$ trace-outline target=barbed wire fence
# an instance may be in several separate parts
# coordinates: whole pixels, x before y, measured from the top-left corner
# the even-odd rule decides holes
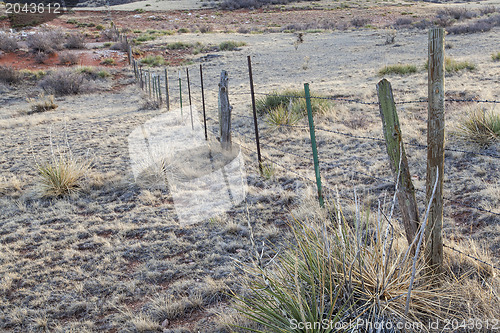
[[[178,85],[178,100],[182,110],[182,102],[183,82],[179,69],[179,77],[172,80],[169,76],[167,68],[157,70],[146,68],[135,57],[126,37],[127,46],[130,66],[133,70],[136,81],[139,86],[149,98],[157,103],[160,109],[164,104],[167,110],[171,109],[170,101],[173,97],[170,92],[172,85]],[[315,185],[315,181],[283,162],[269,156],[275,155],[288,156],[300,159],[311,166],[313,162],[312,155],[307,156],[284,148],[273,143],[272,138],[266,142],[261,142],[260,146],[265,148],[268,153],[259,157],[310,184]],[[218,121],[206,115],[205,108],[205,100],[203,88],[203,68],[200,64],[200,78],[201,84],[195,86],[201,90],[203,109],[201,116],[204,118],[205,132],[217,137],[220,135],[213,128],[219,128]],[[315,126],[316,131],[342,136],[354,140],[367,140],[377,142],[381,145],[385,145],[385,139],[351,133]],[[369,101],[353,98],[329,96],[310,96],[311,99],[327,100],[342,103],[357,104],[375,107],[379,107],[379,102]],[[256,143],[256,139],[251,137],[239,129],[233,127],[231,131],[237,134],[238,145],[250,156],[255,157],[256,153],[249,145]],[[444,200],[455,205],[485,213],[498,217],[500,213],[486,208],[465,203],[445,197]],[[445,151],[488,157],[494,159],[500,159],[500,155],[491,152],[473,151],[450,147],[445,147]],[[354,175],[380,183],[394,185],[394,178],[384,179],[359,170],[349,170]],[[487,99],[471,98],[464,99],[446,98],[445,103],[480,103],[498,105],[500,101]],[[348,200],[354,200],[346,191],[340,191],[329,183],[322,186],[329,192],[329,197],[334,199],[336,195]],[[471,259],[500,271],[499,267],[445,244],[446,248],[466,256]],[[327,171],[332,169],[345,167],[342,162],[326,161],[322,159],[320,170]],[[305,96],[289,95],[282,95],[275,93],[254,92],[255,95],[266,97],[271,96],[291,99],[305,99]],[[296,130],[310,131],[309,125],[298,125],[282,124],[281,127]],[[427,103],[426,98],[416,100],[394,102],[396,105],[417,104]],[[405,142],[404,145],[420,149],[427,149],[427,145],[421,143]],[[254,121],[254,117],[238,113],[238,117]],[[251,92],[238,92],[234,94],[250,96]],[[191,99],[191,86],[183,88],[189,90],[189,99]],[[417,192],[426,194],[424,190],[415,189]],[[207,130],[207,121],[213,127]],[[186,68],[187,76],[190,72]]]

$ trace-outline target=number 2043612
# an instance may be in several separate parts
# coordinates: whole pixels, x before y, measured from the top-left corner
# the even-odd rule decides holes
[[[61,11],[61,4],[59,3],[48,4],[40,3],[6,3],[6,14],[19,14],[23,13],[28,14],[39,14],[46,13],[59,14]]]

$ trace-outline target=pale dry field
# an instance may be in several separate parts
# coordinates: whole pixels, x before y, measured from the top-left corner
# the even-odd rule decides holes
[[[275,170],[269,180],[258,175],[255,153],[243,149],[248,194],[245,202],[220,215],[191,226],[180,225],[169,189],[152,183],[146,186],[135,183],[131,168],[127,137],[134,129],[167,109],[151,110],[143,107],[146,96],[135,83],[133,72],[125,68],[111,71],[113,76],[100,83],[93,93],[55,98],[58,109],[39,114],[25,115],[30,105],[24,100],[28,96],[35,96],[40,89],[30,82],[13,86],[1,85],[0,131],[2,139],[0,164],[0,331],[16,332],[230,332],[224,323],[232,316],[230,292],[241,292],[239,262],[248,263],[254,255],[250,239],[252,230],[258,250],[267,260],[288,240],[287,221],[305,216],[319,208],[315,202],[313,182],[314,176],[308,130],[286,128],[277,130],[266,124],[264,116],[259,118],[263,155],[281,165],[266,162]],[[377,74],[386,64],[416,64],[419,72],[407,76],[389,75],[397,102],[425,99],[427,95],[427,76],[424,66],[427,54],[427,30],[398,29],[393,45],[384,43],[392,30],[379,28],[305,33],[300,44],[295,33],[188,33],[165,36],[146,43],[140,47],[158,47],[173,42],[217,44],[227,40],[245,42],[239,51],[208,52],[218,56],[207,61],[205,53],[188,56],[193,104],[201,111],[201,97],[198,67],[203,63],[209,128],[217,131],[217,88],[220,72],[225,69],[229,74],[229,96],[233,109],[234,140],[254,151],[254,146],[246,56],[251,54],[256,92],[265,93],[287,89],[300,90],[307,81],[314,93],[376,103],[376,83],[383,78]],[[366,206],[375,206],[392,196],[394,186],[383,142],[356,138],[325,131],[330,130],[367,137],[383,138],[378,106],[333,101],[328,113],[314,117],[324,186],[340,191],[345,212],[351,212],[354,188]],[[498,266],[500,259],[500,230],[498,216],[466,206],[480,207],[500,215],[499,160],[485,155],[499,155],[499,142],[487,148],[479,148],[455,135],[459,123],[470,108],[479,107],[474,103],[446,103],[447,147],[471,152],[448,151],[445,156],[445,196],[455,202],[446,203],[444,229],[445,243],[474,240],[483,245],[491,261]],[[491,55],[498,52],[500,27],[485,33],[447,36],[447,56],[474,63],[477,69],[446,75],[447,98],[500,100],[500,62],[492,62]],[[37,164],[62,151],[69,151],[75,156],[90,162],[91,166],[78,193],[58,198],[43,198],[38,188]],[[405,143],[426,144],[426,103],[398,105]],[[416,189],[425,191],[426,151],[409,145],[407,152]],[[179,112],[178,86],[171,84],[171,112]],[[171,83],[176,81],[178,69],[185,73],[185,67],[169,67]],[[423,213],[426,195],[418,191],[417,198]],[[494,104],[478,104],[498,113]],[[188,91],[183,80],[184,104]]]

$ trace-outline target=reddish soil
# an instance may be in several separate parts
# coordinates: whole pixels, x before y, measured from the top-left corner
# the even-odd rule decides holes
[[[46,61],[41,64],[36,62],[34,54],[23,51],[19,51],[12,53],[7,53],[0,57],[0,66],[10,66],[16,69],[26,69],[35,70],[46,69],[54,67],[65,67],[68,65],[61,64],[59,56],[61,54],[56,53],[49,55]],[[68,51],[68,50],[63,53],[69,52],[77,54],[78,60],[75,65],[88,66],[125,67],[128,63],[126,54],[122,52],[105,52],[105,50],[76,50]],[[115,62],[113,65],[106,65],[101,62],[106,58],[113,58]]]

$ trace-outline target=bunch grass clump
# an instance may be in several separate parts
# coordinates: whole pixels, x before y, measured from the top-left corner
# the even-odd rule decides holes
[[[399,75],[406,75],[413,74],[418,72],[418,69],[416,65],[410,64],[397,64],[393,65],[388,65],[379,70],[378,74],[381,76],[386,75],[396,74]]]
[[[482,147],[487,147],[500,139],[500,114],[496,113],[492,110],[489,112],[483,108],[477,108],[468,112],[459,125],[458,130],[459,135],[465,140],[477,144]]]
[[[267,113],[265,118],[265,122],[272,127],[278,128],[285,125],[293,125],[297,123],[302,119],[302,115],[294,112],[290,108],[280,105],[279,106],[271,110]]]
[[[176,42],[172,43],[168,43],[166,46],[167,49],[172,50],[176,50],[187,49],[193,47],[193,44],[182,42]]]
[[[39,95],[38,99],[32,98],[28,98],[27,100],[30,104],[30,109],[27,114],[31,114],[44,112],[56,109],[58,106],[54,101],[54,96],[52,95],[46,96],[43,93]]]
[[[233,51],[238,50],[238,48],[246,45],[246,43],[244,42],[228,41],[224,41],[219,44],[219,50],[222,51]]]
[[[467,61],[458,61],[450,57],[445,57],[445,71],[450,74],[465,70],[469,71],[473,71],[476,69],[476,65],[474,63]],[[428,60],[425,64],[425,68],[427,71],[428,67]]]
[[[410,322],[419,327],[427,327],[426,323],[437,318],[454,318],[455,314],[449,311],[448,304],[455,297],[450,291],[437,288],[429,275],[422,255],[414,257],[401,231],[392,221],[382,221],[380,211],[375,220],[357,202],[353,219],[346,218],[341,210],[334,206],[325,216],[330,216],[322,221],[304,221],[294,220],[290,226],[295,239],[266,266],[256,263],[246,268],[247,276],[246,280],[247,293],[237,297],[236,307],[244,316],[264,327],[254,332],[288,332],[298,323],[310,324],[308,332],[335,332],[339,324],[345,331],[358,330],[357,323],[360,318],[365,323],[391,323],[395,328],[397,323]],[[329,327],[311,324],[328,322]],[[247,326],[242,328],[253,330]]]
[[[500,61],[500,52],[499,52],[495,54],[492,54],[492,60],[495,61]]]
[[[451,58],[447,57],[445,59],[445,68],[446,72],[450,73],[454,72],[463,71],[461,70],[473,71],[476,69],[476,65],[468,61],[457,61]]]
[[[81,187],[84,177],[89,169],[89,163],[75,159],[71,153],[65,154],[61,153],[59,156],[53,155],[51,159],[45,163],[37,164],[37,167],[40,178],[40,183],[39,183],[43,196],[48,197],[57,197],[78,192]]]
[[[152,67],[162,66],[166,64],[166,60],[160,55],[149,55],[145,57],[140,59],[140,63],[143,64],[148,65]]]
[[[304,91],[296,90],[285,90],[278,92],[274,92],[265,96],[266,97],[261,98],[256,101],[256,109],[259,115],[265,115],[279,108],[286,108],[289,112],[301,117],[307,115],[307,111],[305,95]],[[311,94],[311,105],[313,114],[327,114],[333,110],[333,103],[324,96],[316,94]],[[294,120],[294,117],[290,118]]]

